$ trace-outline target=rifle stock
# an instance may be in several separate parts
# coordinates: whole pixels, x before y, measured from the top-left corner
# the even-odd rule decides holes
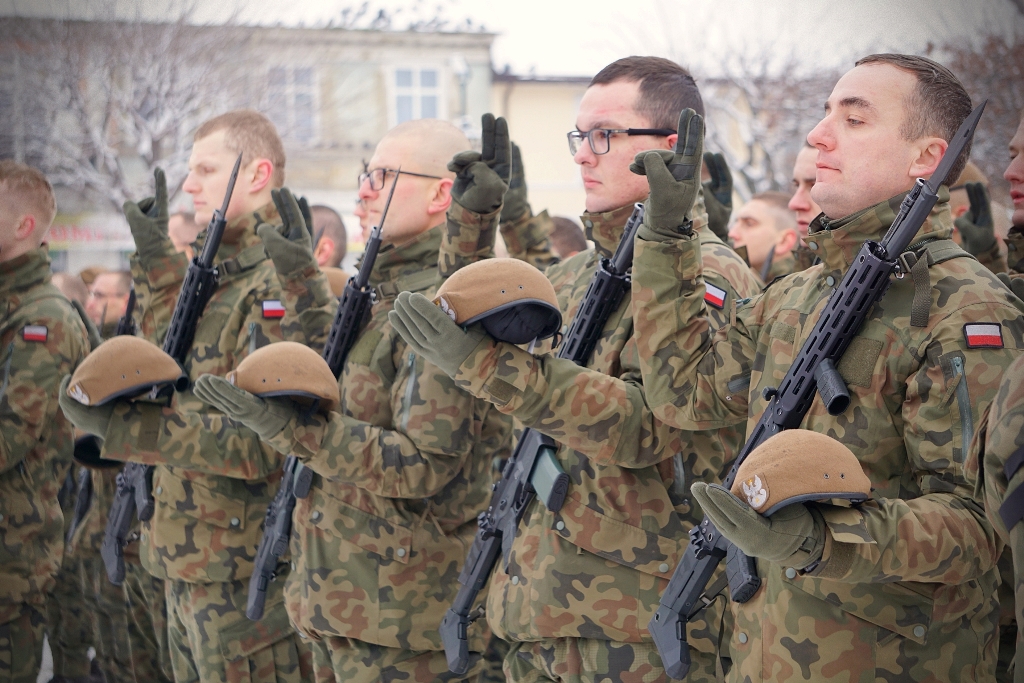
[[[505,466],[488,508],[478,516],[478,530],[459,578],[460,589],[439,628],[449,669],[454,674],[465,674],[469,667],[468,631],[470,624],[483,614],[470,612],[479,593],[486,584],[501,554],[506,565],[517,528],[529,505],[541,490],[545,505],[553,512],[560,509],[568,489],[569,478],[561,469],[554,456],[557,446],[554,440],[528,427],[523,432],[515,450]],[[611,259],[602,258],[559,349],[558,357],[583,365],[588,361],[612,313],[618,308],[630,283],[628,271],[632,264],[635,234],[643,219],[643,204],[636,204],[615,254]]]
[[[877,302],[884,296],[890,284],[890,278],[898,269],[898,258],[911,244],[936,203],[939,187],[970,140],[985,106],[983,102],[962,124],[931,180],[918,179],[914,187],[903,201],[898,215],[880,242],[865,241],[837,289],[833,293],[778,388],[768,387],[764,393],[769,402],[722,483],[727,490],[731,488],[739,467],[749,454],[767,439],[783,430],[798,428],[810,407],[819,386],[828,386],[829,394],[824,397],[827,408],[845,409],[845,405],[834,406],[832,391],[840,389],[829,367],[838,363]],[[670,678],[683,679],[688,672],[690,661],[686,636],[686,623],[693,614],[718,563],[725,556],[732,600],[741,603],[748,601],[761,586],[754,559],[746,556],[721,535],[707,518],[689,532],[691,540],[660,601],[658,609],[649,623],[649,629]],[[817,378],[825,375],[832,377],[820,385]]]
[[[230,177],[222,207],[215,211],[208,226],[204,247],[189,264],[162,349],[183,367],[191,349],[198,321],[209,300],[219,283],[219,273],[213,262],[220,245],[226,225],[226,216],[243,156],[239,154]],[[133,515],[141,521],[148,521],[154,513],[155,503],[151,490],[153,466],[129,462],[117,477],[117,489],[108,517],[101,552],[109,580],[119,586],[125,575],[123,548],[128,544]],[[118,329],[134,334],[134,325],[123,318],[119,321]],[[182,392],[189,387],[186,376],[174,388]],[[129,302],[134,308],[135,292],[133,287]],[[157,208],[155,201],[149,215],[153,216]]]

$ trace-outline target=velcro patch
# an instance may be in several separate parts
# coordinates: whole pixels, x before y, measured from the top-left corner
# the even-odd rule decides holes
[[[264,300],[262,303],[262,311],[264,319],[274,319],[283,318],[285,315],[285,308],[280,300]]]
[[[48,329],[46,326],[38,325],[26,325],[23,329],[23,341],[42,342],[46,342],[48,335]]]
[[[997,323],[973,323],[964,325],[964,334],[966,342],[968,348],[1004,348],[1001,332],[1001,324]]]
[[[725,301],[727,295],[726,291],[709,283],[705,283],[706,290],[704,299],[706,303],[718,309],[723,309]]]

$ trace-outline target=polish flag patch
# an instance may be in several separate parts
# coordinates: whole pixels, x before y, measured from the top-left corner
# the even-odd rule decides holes
[[[26,325],[23,329],[23,341],[40,342],[46,342],[48,335],[48,329],[46,326],[36,325]]]
[[[998,323],[974,323],[964,325],[964,335],[968,348],[1004,348],[1001,332],[1001,325]]]
[[[709,283],[705,283],[706,290],[704,299],[707,304],[719,309],[723,309],[726,296],[726,291],[715,286]]]
[[[285,309],[280,300],[264,300],[262,303],[262,308],[263,318],[268,319],[274,319],[283,318],[285,315]]]

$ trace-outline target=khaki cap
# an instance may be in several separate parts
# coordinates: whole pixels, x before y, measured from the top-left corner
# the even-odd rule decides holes
[[[500,341],[520,344],[552,336],[561,328],[561,315],[553,287],[548,279],[535,267],[521,260],[509,258],[494,258],[473,263],[460,269],[446,280],[437,291],[434,300],[458,325],[469,325],[480,321],[488,333]]]
[[[326,361],[312,349],[296,342],[282,341],[265,346],[248,355],[226,378],[233,384],[255,395],[262,397],[286,396],[292,398],[304,398],[321,401],[320,408],[326,412],[333,410],[340,401],[338,382]]]
[[[871,484],[855,455],[843,444],[823,434],[808,430],[792,429],[774,435],[752,451],[739,467],[731,492],[763,515],[770,515],[782,507],[799,502],[844,499],[861,502],[870,498]]]
[[[340,297],[343,293],[346,285],[351,276],[342,269],[335,267],[329,267],[325,266],[320,269],[327,277],[332,292],[336,297]]]
[[[176,361],[158,347],[145,339],[129,335],[114,336],[102,343],[82,361],[73,374],[67,392],[68,396],[87,406],[101,405],[117,398],[133,398],[150,391],[174,384],[179,390],[187,387],[187,378]]]

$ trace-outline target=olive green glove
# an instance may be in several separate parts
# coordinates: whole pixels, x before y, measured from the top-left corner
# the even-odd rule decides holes
[[[638,153],[630,167],[631,172],[647,176],[650,189],[649,197],[645,202],[645,216],[637,234],[643,239],[654,241],[667,241],[692,234],[691,211],[700,186],[700,170],[702,158],[704,126],[702,117],[689,108],[680,113],[677,142],[674,150],[654,150]]]
[[[284,398],[260,398],[232,384],[227,379],[205,373],[196,380],[193,391],[196,397],[221,411],[230,418],[241,423],[258,434],[262,440],[267,440],[279,434],[291,420],[300,414],[300,407],[294,401]]]
[[[388,313],[389,321],[414,351],[453,378],[459,369],[486,335],[475,326],[468,331],[464,331],[441,309],[420,293],[403,292],[398,295],[393,310]]]
[[[279,190],[272,190],[272,198],[282,220],[281,228],[266,223],[259,226],[257,232],[278,273],[282,276],[286,277],[312,266],[317,266],[317,262],[313,254],[312,240],[299,204],[287,187]]]
[[[798,569],[804,569],[821,559],[826,531],[823,516],[818,512],[800,502],[786,506],[767,517],[760,515],[745,502],[738,499],[722,486],[696,482],[691,486],[691,492],[705,514],[720,532],[740,550],[749,556],[756,557]]]
[[[136,203],[129,201],[124,202],[123,209],[135,242],[141,265],[146,268],[153,264],[153,260],[177,253],[168,233],[168,196],[165,175],[163,169],[157,168],[154,173],[156,197],[148,197]]]
[[[84,432],[104,438],[115,407],[116,401],[112,401],[98,406],[86,406],[68,395],[67,391],[71,381],[70,373],[62,379],[58,395],[58,402],[67,419],[76,427]]]
[[[1012,277],[1006,273],[1000,273],[996,275],[1002,283],[1018,298],[1024,300],[1024,276]]]
[[[712,178],[703,184],[704,196],[709,226],[712,232],[721,240],[728,243],[728,227],[732,209],[732,198],[733,182],[731,172],[725,159],[721,153],[712,153],[708,152],[703,155],[704,162]]]
[[[512,142],[511,147],[512,152],[511,175],[507,191],[504,196],[504,201],[500,217],[501,224],[517,221],[531,210],[528,200],[525,172],[519,146]]]
[[[454,200],[470,211],[483,214],[491,213],[501,208],[504,196],[509,187],[511,172],[511,146],[506,120],[488,113],[482,116],[482,152],[468,151],[457,153],[448,164],[448,169],[456,174],[451,192]]]
[[[971,254],[976,256],[990,251],[996,245],[996,239],[990,201],[986,188],[982,183],[967,183],[965,187],[970,203],[970,209],[955,220],[955,225],[960,232],[964,249]]]

